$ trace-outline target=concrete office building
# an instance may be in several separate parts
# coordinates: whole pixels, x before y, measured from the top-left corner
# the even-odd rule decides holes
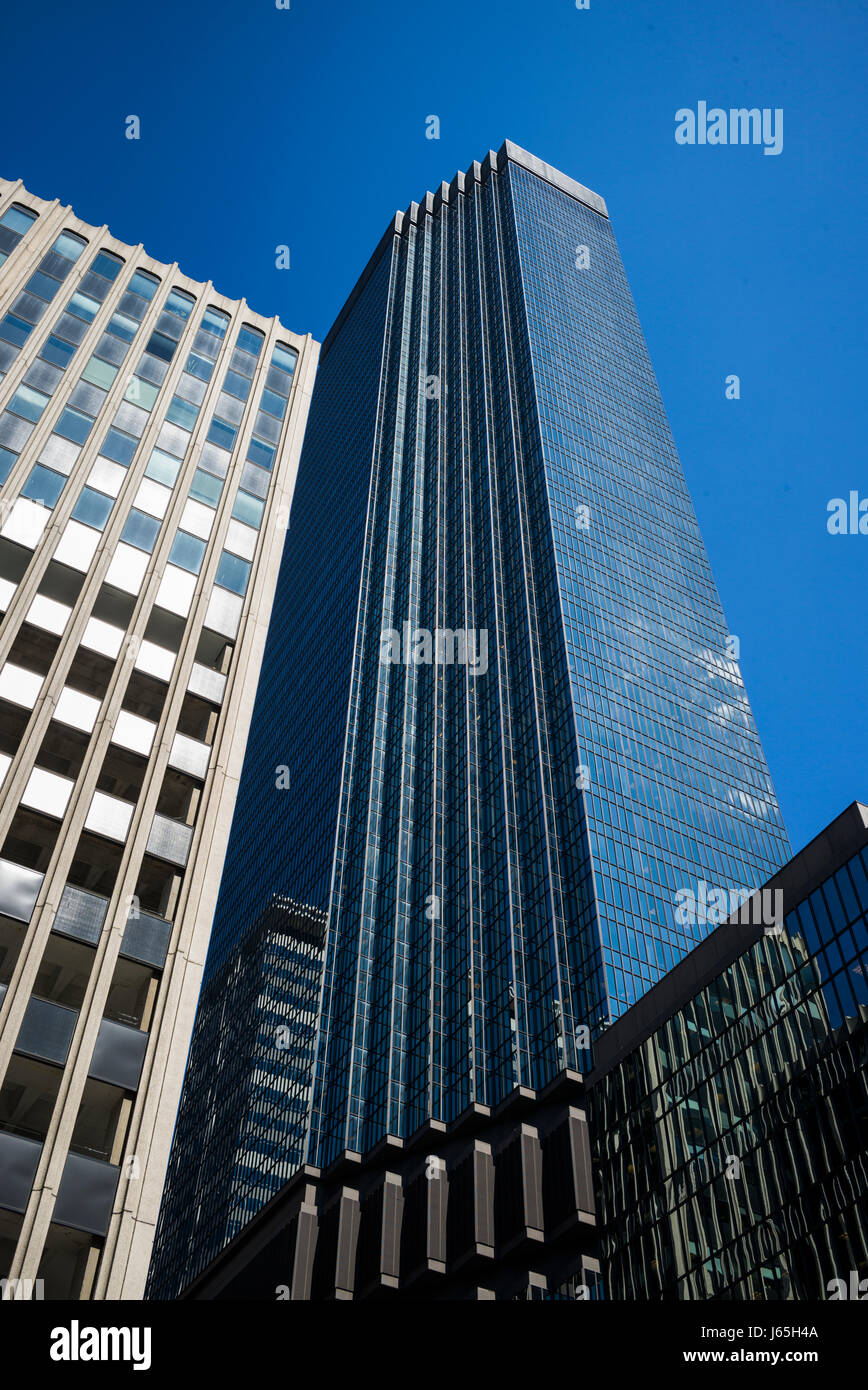
[[[0,777],[0,1277],[44,1281],[35,1294],[47,1298],[138,1298],[142,1293],[316,365],[318,345],[168,266],[11,182],[0,183]]]

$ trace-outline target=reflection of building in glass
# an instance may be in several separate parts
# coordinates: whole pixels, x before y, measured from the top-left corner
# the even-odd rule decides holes
[[[701,879],[755,888],[790,852],[741,674],[727,652],[728,631],[604,202],[598,195],[508,142],[394,218],[324,343],[205,978],[235,949],[235,925],[274,892],[321,907],[329,917],[308,1161],[325,1167],[344,1150],[366,1153],[389,1134],[405,1139],[431,1119],[449,1125],[472,1104],[496,1108],[518,1085],[540,1092],[564,1067],[587,1069],[587,1039],[655,983],[708,929],[675,919],[676,890]],[[437,633],[470,633],[478,662],[438,662],[425,644]],[[162,1246],[151,1287],[166,1294],[177,1288],[182,1256]],[[298,795],[274,793],[274,765],[286,763]],[[199,1138],[181,1114],[174,1144],[191,1154]],[[271,1196],[270,1180],[251,1185],[251,1208]],[[190,1251],[187,1279],[202,1269],[201,1252]],[[176,1223],[171,1190],[161,1220]]]
[[[249,1194],[252,1186],[273,1196],[301,1163],[305,1136],[321,975],[325,915],[316,909],[276,896],[243,938],[240,946],[207,981],[200,998],[196,1025],[203,1042],[191,1059],[179,1122],[199,1135],[196,1148],[182,1154],[176,1147],[167,1179],[181,1198],[173,1207],[175,1221],[162,1227],[159,1240],[173,1246],[195,1241],[198,1248],[214,1253],[250,1219]],[[214,1093],[219,1086],[221,1103],[215,1108]]]
[[[726,922],[602,1037],[596,1049],[596,1069],[589,1079],[602,1262],[610,1298],[824,1298],[829,1280],[868,1273],[868,834],[868,809],[855,804],[770,881],[784,892],[785,932],[777,936]]]
[[[0,1152],[0,1277],[44,1280],[46,1298],[134,1298],[142,1295],[251,711],[317,355],[317,345],[128,244],[15,184],[0,179]]]

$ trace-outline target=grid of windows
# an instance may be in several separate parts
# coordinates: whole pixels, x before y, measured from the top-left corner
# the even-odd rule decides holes
[[[235,347],[232,315],[214,305],[202,309],[193,295],[66,229],[38,261],[19,271],[12,250],[31,222],[16,206],[0,218],[1,287],[15,322],[0,325],[0,389],[3,399],[0,456],[0,598],[4,619],[4,748],[29,774],[4,781],[0,930],[0,1003],[4,1019],[15,990],[32,991],[27,972],[8,990],[28,920],[18,912],[20,885],[51,884],[44,911],[54,913],[46,954],[8,1070],[0,1078],[0,1140],[27,1132],[40,1144],[47,1137],[70,1038],[102,932],[115,926],[122,875],[137,905],[125,931],[96,1050],[114,1054],[114,1080],[105,1080],[105,1056],[87,1081],[69,1150],[96,1163],[89,1196],[109,1218],[151,1014],[169,944],[194,834],[213,811],[223,780],[207,776],[234,661],[272,474],[246,461],[240,448],[216,449],[206,439],[216,402],[211,378],[256,360],[266,336],[244,324]],[[189,686],[159,741],[155,735],[184,649],[196,654]],[[74,794],[90,800],[84,831],[67,865],[65,812]],[[123,700],[106,749],[100,707],[111,682]],[[285,347],[269,402],[289,395],[295,353]],[[208,565],[225,591],[218,605],[194,603]],[[26,1115],[17,1103],[23,1066],[34,1065],[36,1099]],[[135,824],[135,806],[157,778],[156,812]],[[79,593],[88,595],[85,624],[70,618]],[[100,565],[98,592],[82,578]],[[50,1247],[60,1228],[52,1227],[44,1253],[53,1272]],[[184,468],[196,439],[198,466]],[[9,1195],[0,1171],[0,1210]],[[169,515],[181,520],[177,529],[162,525]],[[28,723],[40,719],[38,737]]]
[[[587,1070],[586,1028],[599,1030],[694,942],[675,926],[676,889],[700,878],[753,887],[788,856],[787,841],[739,675],[723,657],[726,629],[608,219],[531,172],[504,160],[497,171],[473,172],[396,224],[324,344],[212,941],[191,1068],[221,1045],[220,998],[212,992],[271,892],[329,909],[308,1159],[326,1165],[344,1147],[364,1152],[387,1134],[404,1136],[432,1117],[448,1122],[472,1102],[494,1105],[518,1083],[541,1088],[565,1065]],[[171,1288],[226,1239],[225,1185],[238,1157],[229,1140],[199,1159],[196,1136],[223,1112],[219,1087],[197,1096],[188,1087],[180,1112],[164,1219],[162,1288]],[[212,443],[218,449],[238,426],[252,368],[240,339],[218,405]],[[281,413],[271,370],[260,403],[247,462],[262,464]],[[473,635],[478,661],[437,662],[423,645],[435,632]],[[270,1160],[249,1171],[248,1215],[271,1196]],[[272,792],[275,762],[286,763],[306,795],[280,798]],[[576,239],[598,249],[594,276],[575,271]],[[596,523],[589,542],[575,530],[576,505],[587,500]],[[399,655],[383,660],[383,634],[395,634]],[[654,527],[666,523],[665,558]]]
[[[827,1282],[868,1262],[867,1183],[863,1164],[852,1159],[865,1152],[864,1124],[868,1103],[868,851],[862,849],[785,916],[783,936],[766,935],[670,1017],[591,1089],[589,1113],[596,1148],[598,1225],[611,1298],[821,1299],[827,1296]]]

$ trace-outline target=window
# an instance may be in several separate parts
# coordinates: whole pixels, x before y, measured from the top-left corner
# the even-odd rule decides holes
[[[0,446],[0,484],[5,483],[18,456],[15,452],[4,447]]]
[[[37,269],[30,277],[25,286],[26,292],[37,296],[46,301],[50,301],[56,293],[60,286],[59,281]]]
[[[164,361],[169,362],[172,358],[177,345],[176,341],[161,332],[153,331],[145,350]]]
[[[108,390],[112,384],[117,374],[118,368],[93,355],[82,373],[81,379],[104,390]]]
[[[173,289],[169,294],[165,306],[165,310],[176,315],[186,321],[189,317],[195,305],[195,299],[184,291]]]
[[[113,506],[114,499],[85,485],[72,513],[73,518],[99,530],[103,530]]]
[[[240,330],[237,342],[238,347],[257,356],[261,349],[264,338],[262,333],[244,325]]]
[[[85,240],[73,233],[63,231],[50,249],[57,254],[72,262],[76,262],[87,244]]]
[[[15,393],[10,402],[8,408],[14,413],[32,422],[38,421],[50,398],[41,392],[27,386],[22,385]]]
[[[13,204],[0,219],[0,226],[6,227],[20,236],[24,235],[36,219],[37,214],[19,204]]]
[[[95,258],[90,268],[92,272],[97,274],[113,282],[121,270],[123,263],[120,258],[106,252],[100,252]]]
[[[113,314],[106,328],[106,332],[128,343],[132,341],[139,325],[135,320],[118,312]]]
[[[193,431],[198,415],[198,407],[175,395],[166,414],[166,419],[188,431]]]
[[[212,507],[217,508],[223,485],[222,480],[198,468],[195,473],[190,488],[190,497]]]
[[[206,547],[204,541],[186,532],[178,530],[169,555],[170,562],[198,575]]]
[[[222,311],[209,306],[203,315],[202,326],[207,332],[214,334],[220,338],[224,338],[229,322],[229,316]]]
[[[157,519],[133,508],[130,512],[122,533],[121,539],[129,544],[150,553],[153,549],[162,523]]]
[[[186,372],[206,382],[209,380],[213,370],[213,363],[195,354],[191,353],[188,358],[185,369]]]
[[[127,467],[131,462],[138,444],[138,440],[111,426],[100,450],[100,454]]]
[[[232,512],[232,516],[248,525],[256,528],[260,526],[265,504],[257,498],[243,491],[238,491]]]
[[[234,371],[228,369],[224,382],[224,390],[230,394],[243,400],[247,399],[250,388],[250,380]]]
[[[276,345],[272,354],[272,364],[291,374],[295,371],[298,355],[296,351],[282,344]]]
[[[49,336],[41,351],[40,357],[64,370],[75,352],[75,346],[55,336]]]
[[[249,563],[225,550],[221,556],[215,579],[216,584],[241,595],[245,593],[251,567]]]
[[[124,399],[141,407],[147,411],[151,410],[157,397],[159,388],[151,383],[144,380],[137,376],[133,376],[124,394]]]
[[[279,419],[283,419],[285,412],[287,401],[276,393],[268,389],[263,389],[261,401],[261,406],[262,410]]]
[[[12,314],[7,314],[0,322],[0,337],[18,347],[22,345],[32,330],[32,325]]]
[[[37,463],[32,470],[21,491],[21,495],[35,501],[39,501],[49,509],[55,506],[67,479],[62,475]]]
[[[150,459],[145,471],[147,476],[170,487],[174,487],[181,465],[181,461],[165,453],[156,447],[152,452]]]
[[[77,290],[72,296],[67,307],[68,311],[86,322],[92,322],[100,308],[99,302]]]
[[[253,437],[248,448],[247,459],[266,469],[271,470],[276,448]]]
[[[224,449],[229,450],[233,448],[237,432],[236,428],[215,417],[212,421],[207,434],[208,441],[213,443]]]
[[[70,407],[66,407],[63,411],[59,421],[55,428],[55,433],[78,444],[82,444],[86,441],[94,422],[92,418]]]
[[[3,215],[0,219],[0,266],[4,263],[36,218],[37,214],[18,204],[13,204]]]
[[[135,294],[139,295],[149,301],[152,300],[160,281],[146,272],[136,271],[131,278],[127,289]]]

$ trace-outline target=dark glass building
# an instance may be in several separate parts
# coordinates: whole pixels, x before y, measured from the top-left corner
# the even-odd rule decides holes
[[[450,1125],[473,1104],[496,1108],[518,1086],[541,1093],[563,1069],[588,1071],[590,1042],[708,932],[708,920],[682,921],[677,894],[702,881],[730,892],[754,889],[789,856],[788,841],[605,205],[600,197],[509,143],[395,217],[324,343],[203,987],[203,1002],[275,894],[321,909],[328,917],[306,1160],[322,1168],[344,1151],[367,1152],[387,1135],[405,1139],[430,1120]],[[206,1091],[193,1080],[215,1051],[202,1016],[181,1108],[151,1282],[154,1296],[173,1296],[234,1233],[221,1198],[231,1156],[202,1139],[225,1100],[219,1071]],[[249,1177],[248,1213],[265,1204],[285,1160],[278,1154]]]
[[[784,929],[779,935],[727,921],[599,1039],[589,1087],[588,1116],[595,1149],[597,1221],[608,1296],[615,1299],[670,1299],[803,1300],[852,1297],[852,1285],[868,1275],[868,809],[855,803],[779,873],[768,887],[784,894]]]

